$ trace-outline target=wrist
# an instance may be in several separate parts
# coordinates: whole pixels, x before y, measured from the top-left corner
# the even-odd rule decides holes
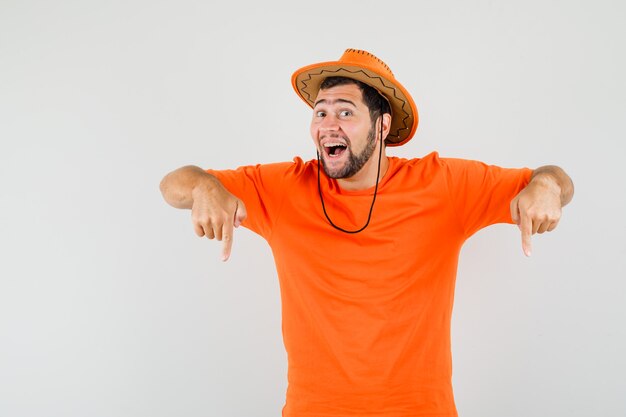
[[[218,180],[211,175],[207,174],[201,176],[196,180],[191,189],[191,197],[194,202],[198,196],[202,194],[206,194],[215,191],[220,184]]]
[[[539,186],[556,195],[559,196],[559,199],[562,200],[562,189],[558,179],[556,176],[548,172],[540,172],[533,176],[531,182],[535,185]]]

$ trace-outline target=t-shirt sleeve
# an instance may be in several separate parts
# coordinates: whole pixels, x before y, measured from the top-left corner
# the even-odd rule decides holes
[[[206,172],[215,176],[228,191],[243,201],[246,207],[247,217],[242,223],[242,225],[268,240],[282,204],[285,193],[283,181],[286,173],[295,163],[281,163],[247,166],[243,166],[233,170],[217,170],[207,169]]]
[[[499,223],[513,223],[510,212],[510,202],[529,182],[533,171],[528,168],[504,168],[477,161],[447,158],[441,161],[445,168],[446,178],[451,199],[465,235],[466,239],[477,231],[489,225]]]

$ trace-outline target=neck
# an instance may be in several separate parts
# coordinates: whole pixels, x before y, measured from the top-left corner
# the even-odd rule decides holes
[[[378,161],[380,149],[377,147],[381,146],[379,142],[371,157],[363,167],[354,176],[347,178],[337,179],[337,182],[342,189],[350,191],[367,189],[375,186],[378,173]],[[389,160],[385,152],[385,148],[383,148],[381,157],[380,170],[380,177],[379,182],[384,178],[389,166]]]

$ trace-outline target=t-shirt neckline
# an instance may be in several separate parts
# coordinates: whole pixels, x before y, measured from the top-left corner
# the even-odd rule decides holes
[[[336,179],[332,179],[324,175],[327,181],[327,186],[329,191],[342,195],[352,195],[356,196],[361,195],[373,195],[376,188],[375,185],[371,187],[365,189],[353,190],[347,190],[342,188],[339,184]],[[397,164],[398,158],[394,156],[388,156],[389,165],[385,175],[379,180],[378,189],[379,194],[385,185],[393,175],[393,174],[397,168]]]

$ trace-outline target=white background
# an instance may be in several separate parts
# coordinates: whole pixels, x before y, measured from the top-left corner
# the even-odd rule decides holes
[[[626,416],[626,296],[626,203],[624,180],[626,93],[626,7],[622,1],[323,1],[298,3],[183,1],[0,1],[0,416],[134,416],[280,416],[286,387],[286,357],[281,337],[279,288],[270,251],[262,239],[243,228],[236,233],[232,258],[227,264],[219,261],[220,245],[194,236],[188,211],[172,209],[163,201],[157,185],[165,173],[186,164],[215,168],[315,157],[308,131],[310,111],[291,89],[290,75],[302,65],[338,59],[346,48],[366,49],[383,59],[413,96],[420,111],[420,125],[413,141],[389,154],[417,158],[437,149],[441,156],[469,158],[511,167],[559,164],[573,177],[577,193],[555,232],[534,237],[534,256],[525,259],[517,227],[499,224],[479,232],[464,246],[459,269],[453,324],[454,388],[461,417]]]

